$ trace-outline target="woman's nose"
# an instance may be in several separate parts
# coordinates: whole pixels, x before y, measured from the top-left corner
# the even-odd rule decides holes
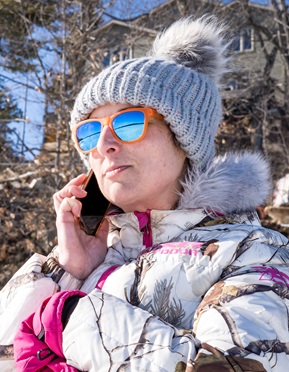
[[[109,126],[104,126],[102,129],[100,136],[98,141],[97,148],[98,153],[102,156],[113,153],[119,150],[119,146],[120,144],[115,138],[113,135]]]

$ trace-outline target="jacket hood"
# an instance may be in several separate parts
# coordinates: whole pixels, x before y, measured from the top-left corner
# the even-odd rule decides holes
[[[222,156],[215,157],[206,170],[202,172],[196,168],[190,168],[185,179],[182,183],[183,189],[177,209],[198,208],[202,208],[210,212],[217,212],[225,214],[230,213],[239,213],[253,211],[258,206],[263,204],[271,193],[272,189],[271,177],[268,163],[261,154],[246,152],[244,153],[228,153]]]

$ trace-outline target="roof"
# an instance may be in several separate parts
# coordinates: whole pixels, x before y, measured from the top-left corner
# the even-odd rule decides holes
[[[154,36],[157,34],[157,31],[144,27],[138,26],[134,24],[131,22],[127,22],[119,20],[112,20],[97,29],[96,34],[97,34],[106,30],[114,26],[121,26],[126,28],[135,30],[145,32]]]

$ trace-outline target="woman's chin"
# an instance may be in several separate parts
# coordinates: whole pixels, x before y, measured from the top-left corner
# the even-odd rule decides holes
[[[124,190],[110,190],[110,192],[106,196],[110,201],[113,204],[117,206],[126,212],[130,211],[135,210],[134,207],[135,203],[133,201],[134,199],[132,193],[130,193]]]

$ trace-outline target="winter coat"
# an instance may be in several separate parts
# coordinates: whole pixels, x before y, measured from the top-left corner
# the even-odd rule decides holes
[[[26,370],[37,353],[37,348],[31,347],[31,341],[35,346],[40,340],[48,345],[48,350],[64,360],[69,365],[81,371],[162,371],[189,370],[260,371],[284,372],[289,367],[289,290],[289,249],[288,239],[276,232],[261,227],[254,208],[263,202],[269,191],[267,164],[257,155],[245,154],[238,157],[231,155],[216,159],[206,172],[188,177],[177,209],[169,211],[154,210],[114,215],[110,217],[109,249],[104,262],[83,282],[77,304],[64,327],[61,326],[63,305],[70,292],[64,291],[53,295],[61,286],[39,272],[29,283],[28,298],[33,295],[32,284],[43,282],[43,301],[40,312],[36,303],[33,315],[31,309],[16,320],[17,326],[26,317],[19,330],[6,331],[6,337],[2,336],[3,316],[8,319],[6,309],[15,305],[15,299],[24,298],[23,284],[17,276],[2,291],[0,299],[0,341],[2,345],[2,354],[13,341],[10,335],[16,332],[15,346],[18,370]],[[78,284],[67,276],[66,283],[61,289],[74,289]],[[58,342],[44,337],[54,328]],[[21,305],[25,308],[28,301],[26,296]],[[56,315],[51,315],[51,309],[57,309]],[[28,337],[30,344],[22,342]]]

